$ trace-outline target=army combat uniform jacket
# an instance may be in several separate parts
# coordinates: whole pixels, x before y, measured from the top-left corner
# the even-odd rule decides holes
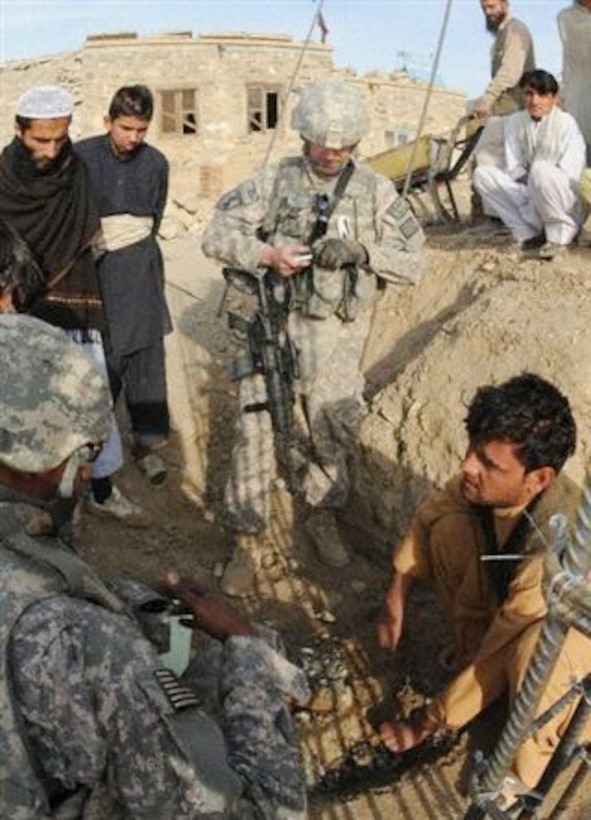
[[[519,510],[488,511],[466,502],[461,493],[459,476],[429,498],[418,510],[407,535],[394,553],[393,564],[396,571],[434,584],[441,595],[448,615],[460,672],[427,708],[434,725],[460,729],[507,690],[513,697],[522,682],[547,610],[543,589],[544,561],[548,545],[554,542],[548,523],[554,513],[572,514],[578,496],[566,478],[560,477],[541,497],[531,513],[532,524]],[[571,628],[538,708],[539,715],[565,693],[573,681],[591,672],[591,640]],[[570,709],[565,709],[521,746],[515,762],[516,774],[533,789],[544,770],[574,709],[572,702]],[[522,560],[482,562],[481,555],[491,554],[491,544],[486,532],[485,515],[489,521],[498,545],[498,551],[524,555]]]
[[[333,195],[337,183],[336,179],[322,180],[314,175],[305,157],[294,157],[283,160],[278,167],[267,167],[223,197],[218,204],[212,220],[204,233],[203,246],[205,253],[231,265],[257,272],[257,265],[265,244],[307,243],[316,219],[316,198],[318,194]],[[424,235],[408,203],[398,195],[391,181],[368,168],[355,164],[353,173],[339,202],[330,217],[325,236],[329,238],[352,238],[364,245],[370,261],[363,271],[369,277],[376,275],[396,283],[416,283],[422,274],[422,259],[420,253],[424,243]]]
[[[325,239],[354,239],[366,248],[368,264],[349,269],[323,270],[316,265],[292,278],[297,295],[289,319],[289,335],[297,351],[299,374],[296,390],[305,400],[309,432],[320,468],[311,462],[302,484],[307,502],[313,506],[338,508],[345,506],[350,484],[348,466],[360,423],[366,411],[361,358],[370,329],[371,310],[385,282],[414,285],[422,274],[424,234],[407,202],[399,196],[390,180],[354,162],[352,173],[340,198],[335,196],[338,180],[318,178],[304,156],[284,159],[277,167],[268,167],[221,198],[203,237],[203,251],[224,263],[261,275],[265,272],[257,266],[265,245],[309,244],[318,215],[318,197],[324,197],[335,206],[326,225]],[[231,476],[226,488],[225,502],[227,522],[237,530],[256,532],[263,529],[269,516],[270,496],[268,489],[275,475],[271,426],[267,413],[240,413]],[[264,405],[266,398],[262,376],[241,380],[240,408]]]
[[[11,533],[0,540],[0,817],[13,820],[38,820],[42,818],[77,818],[174,820],[178,818],[303,818],[305,802],[297,739],[285,704],[288,697],[306,698],[306,684],[302,674],[264,639],[239,637],[212,643],[180,681],[162,667],[156,654],[122,604],[78,558],[53,537]],[[8,505],[0,505],[3,517]]]

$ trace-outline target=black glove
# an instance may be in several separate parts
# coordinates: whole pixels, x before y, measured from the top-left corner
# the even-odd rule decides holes
[[[316,244],[313,249],[314,255],[314,263],[323,268],[330,270],[334,270],[351,265],[360,266],[368,263],[368,254],[363,245],[355,240],[347,239],[328,238],[321,241]]]

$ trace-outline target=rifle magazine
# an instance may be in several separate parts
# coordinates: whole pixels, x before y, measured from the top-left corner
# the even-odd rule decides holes
[[[228,371],[229,378],[233,381],[239,381],[248,376],[250,376],[260,372],[256,365],[252,356],[249,352],[248,352],[241,357],[231,362],[228,367]]]

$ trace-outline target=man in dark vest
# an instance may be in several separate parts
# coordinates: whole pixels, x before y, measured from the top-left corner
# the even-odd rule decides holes
[[[481,0],[481,5],[485,18],[487,30],[494,35],[494,42],[491,51],[491,81],[477,102],[472,112],[479,117],[486,117],[490,115],[505,115],[523,108],[523,93],[519,83],[524,72],[535,69],[535,61],[532,37],[526,25],[518,19],[510,16],[509,0]]]
[[[480,137],[474,158],[477,165],[491,163],[491,158],[501,155],[503,140],[501,123],[493,117],[501,117],[524,108],[524,96],[519,83],[525,71],[532,71],[535,67],[533,43],[530,32],[524,23],[510,16],[509,0],[480,0],[485,19],[487,29],[494,37],[491,53],[491,80],[478,100],[468,102],[468,109],[472,117],[467,124],[467,137],[474,135],[483,125],[483,121],[488,120]],[[477,221],[485,217],[481,197],[473,187],[471,202],[472,220]]]

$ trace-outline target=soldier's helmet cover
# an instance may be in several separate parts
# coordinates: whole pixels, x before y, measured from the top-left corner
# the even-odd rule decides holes
[[[301,91],[299,100],[292,113],[292,126],[307,142],[327,148],[339,149],[356,145],[367,131],[368,125],[367,107],[361,94],[353,87],[341,81],[327,80],[317,82],[307,86]]]
[[[14,313],[0,314],[0,369],[2,384],[0,392],[0,463],[19,472],[42,473],[54,468],[87,445],[106,441],[111,425],[111,400],[107,383],[80,346],[75,343],[61,330],[32,317]]]

